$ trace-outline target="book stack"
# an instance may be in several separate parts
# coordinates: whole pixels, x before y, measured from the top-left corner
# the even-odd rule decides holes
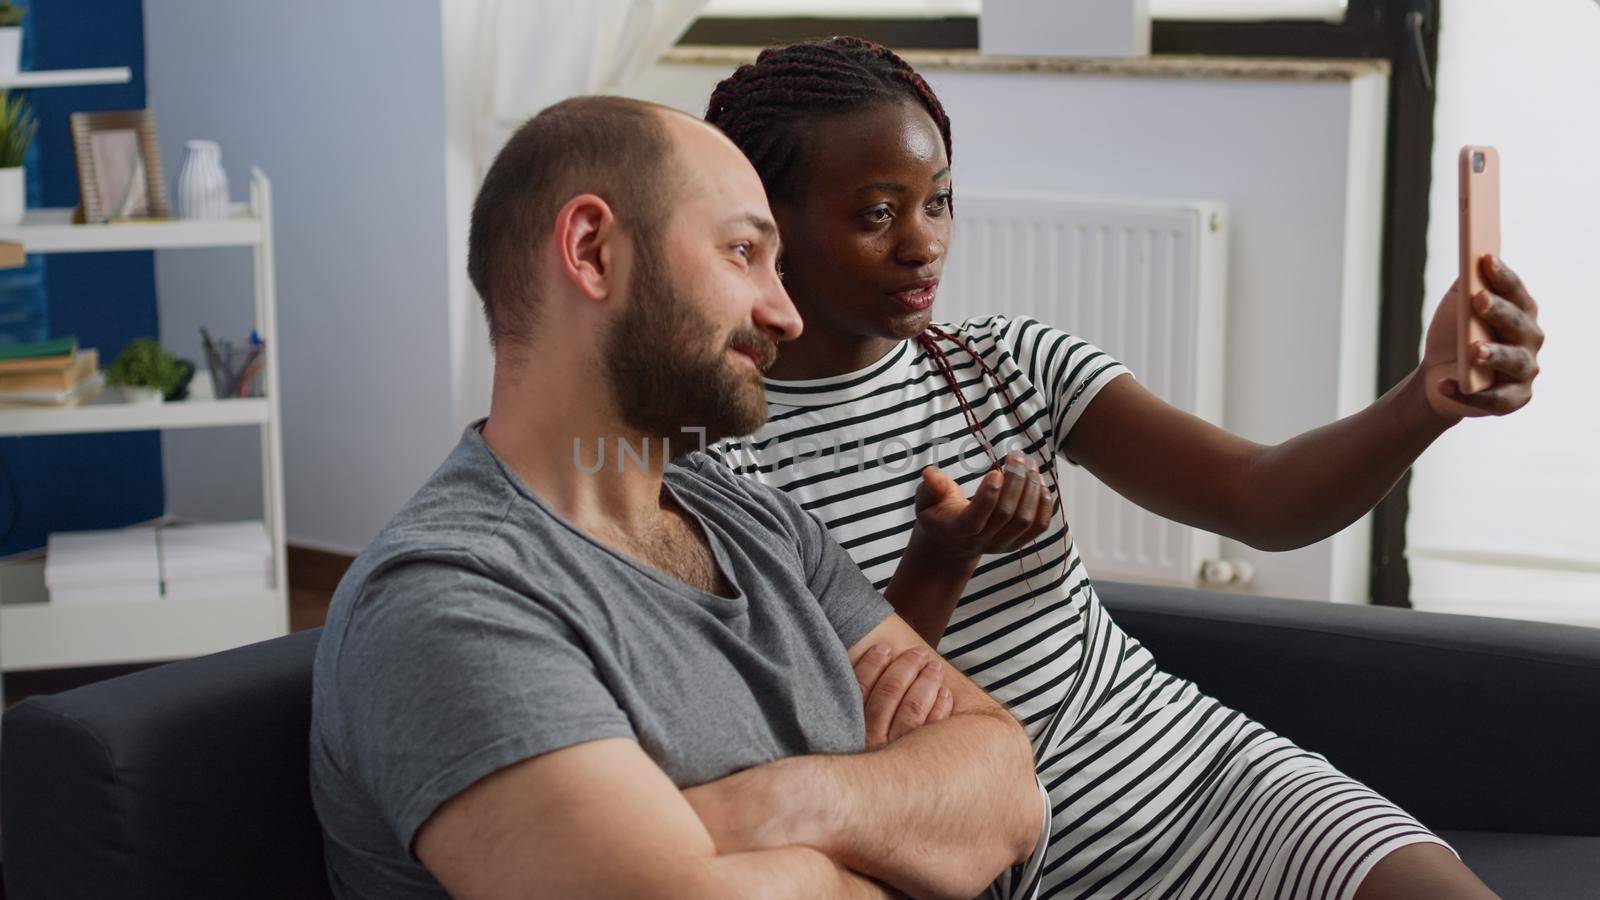
[[[51,604],[76,605],[157,601],[161,597],[160,567],[156,530],[148,528],[132,528],[108,531],[49,534],[45,567],[45,581]]]
[[[70,405],[93,396],[103,387],[103,376],[99,370],[97,352],[93,349],[80,349],[72,336],[49,341],[0,345],[0,405]]]
[[[272,547],[263,522],[258,520],[231,523],[170,526],[160,530],[161,570],[165,596],[169,599],[212,599],[270,591],[273,584],[273,558]]]

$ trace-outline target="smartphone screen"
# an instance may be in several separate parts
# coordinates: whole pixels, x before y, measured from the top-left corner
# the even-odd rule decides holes
[[[1491,331],[1472,309],[1471,299],[1488,288],[1481,275],[1480,262],[1484,255],[1500,255],[1500,208],[1499,185],[1500,165],[1497,151],[1493,147],[1468,145],[1461,149],[1459,159],[1459,197],[1460,253],[1457,356],[1459,369],[1458,382],[1463,393],[1475,393],[1494,384],[1494,372],[1489,366],[1474,363],[1474,346],[1477,342],[1493,340]]]

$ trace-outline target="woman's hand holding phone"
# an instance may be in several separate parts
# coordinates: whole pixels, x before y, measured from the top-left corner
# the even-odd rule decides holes
[[[1538,355],[1546,337],[1538,322],[1538,306],[1518,275],[1497,256],[1484,256],[1478,259],[1479,272],[1487,289],[1472,297],[1463,297],[1459,281],[1450,288],[1428,328],[1420,369],[1425,379],[1428,404],[1437,413],[1450,419],[1505,415],[1525,406],[1532,398],[1532,383],[1539,372]],[[1490,329],[1489,340],[1471,342],[1466,349],[1472,362],[1488,366],[1493,372],[1493,384],[1473,394],[1462,393],[1459,382],[1458,334],[1460,315],[1468,310]]]
[[[1537,355],[1545,339],[1537,320],[1537,305],[1518,276],[1500,260],[1501,158],[1496,148],[1467,144],[1458,155],[1458,277],[1429,325],[1421,368],[1429,406],[1445,419],[1507,414],[1531,401],[1531,383],[1538,373]]]

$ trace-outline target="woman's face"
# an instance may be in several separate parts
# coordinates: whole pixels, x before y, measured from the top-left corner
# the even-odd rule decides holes
[[[952,229],[950,168],[940,131],[921,105],[909,102],[882,105],[823,119],[812,130],[796,200],[773,205],[784,243],[784,284],[806,323],[799,350],[836,357],[844,347],[881,347],[880,355],[897,342],[917,335],[927,327]]]

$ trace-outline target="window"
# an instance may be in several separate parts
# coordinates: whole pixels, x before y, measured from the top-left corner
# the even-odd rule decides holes
[[[1379,347],[1379,392],[1393,386],[1415,366],[1422,340],[1421,306],[1433,144],[1433,78],[1441,0],[1150,0],[1152,53],[1245,56],[1378,58],[1391,62],[1383,247],[1384,251]],[[849,32],[899,49],[978,49],[980,0],[711,0],[700,19],[689,29],[680,43],[762,46]],[[1374,511],[1371,598],[1380,605],[1409,606],[1410,580],[1405,557],[1408,472]]]

